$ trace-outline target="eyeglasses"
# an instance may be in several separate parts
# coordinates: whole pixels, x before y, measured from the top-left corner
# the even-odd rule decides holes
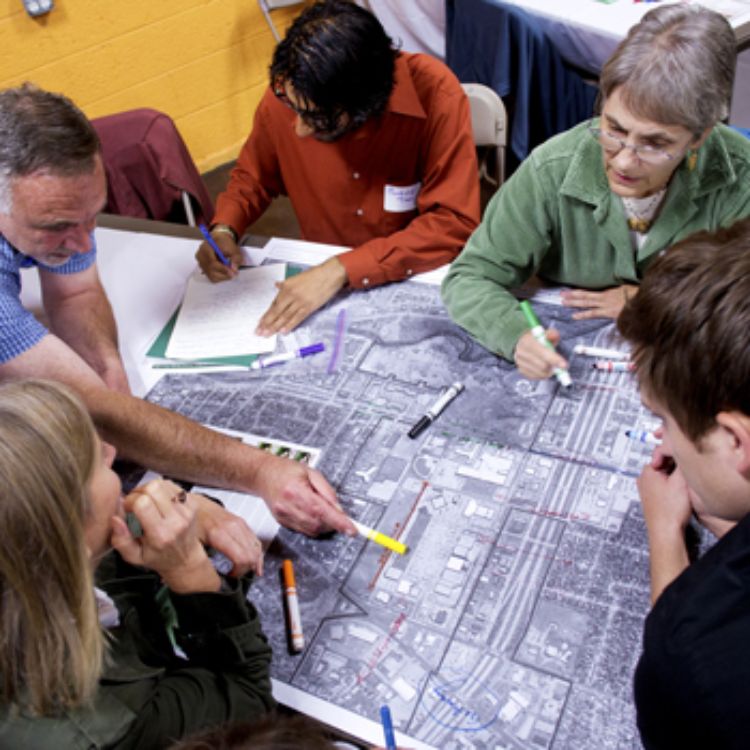
[[[279,100],[293,111],[310,127],[317,133],[323,134],[336,132],[339,128],[340,114],[333,114],[314,109],[308,109],[295,104],[287,95],[283,79],[278,79],[273,82],[273,90],[274,94]]]
[[[662,148],[649,145],[633,145],[607,131],[597,127],[589,126],[588,130],[591,135],[602,147],[606,152],[612,155],[618,153],[624,149],[631,149],[634,155],[642,162],[650,164],[662,164],[677,158],[677,156]]]

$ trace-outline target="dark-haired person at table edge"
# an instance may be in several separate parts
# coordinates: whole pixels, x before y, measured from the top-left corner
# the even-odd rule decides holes
[[[349,250],[280,283],[278,294],[258,326],[261,334],[290,331],[343,288],[365,289],[435,268],[454,260],[480,219],[477,163],[468,101],[458,81],[445,65],[428,55],[397,52],[375,15],[347,0],[324,0],[305,9],[276,48],[270,72],[271,84],[256,110],[253,126],[224,193],[218,197],[212,235],[232,264],[224,267],[205,242],[196,254],[202,270],[215,282],[234,277],[242,260],[237,240],[279,194],[289,195],[305,240],[346,246]]]

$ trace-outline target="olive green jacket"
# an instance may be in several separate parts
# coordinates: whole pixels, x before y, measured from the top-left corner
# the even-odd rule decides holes
[[[33,717],[9,711],[7,705],[0,706],[0,750],[99,750],[101,748],[152,750],[167,747],[175,740],[202,728],[241,718],[246,721],[273,708],[269,670],[271,650],[261,630],[255,607],[246,601],[246,585],[227,578],[229,591],[203,594],[178,595],[170,592],[168,598],[160,593],[166,591],[154,574],[128,566],[119,558],[111,567],[103,566],[97,571],[98,585],[114,599],[120,614],[120,625],[110,630],[110,657],[92,708],[68,711],[57,717]],[[169,601],[179,624],[175,632],[177,643],[186,655],[187,661],[175,655],[165,625],[165,602]],[[99,574],[102,567],[112,572],[117,565],[114,579],[103,580]]]
[[[684,159],[671,179],[664,204],[641,249],[635,253],[620,199],[611,193],[603,167],[601,147],[586,131],[587,122],[551,139],[533,151],[489,203],[483,219],[458,258],[453,262],[442,286],[443,299],[452,318],[488,349],[512,360],[516,342],[528,327],[510,290],[536,274],[550,283],[598,290],[626,283],[637,283],[653,258],[673,243],[701,229],[713,230],[733,224],[738,219],[750,215],[750,140],[719,124],[699,150],[697,164],[692,172]]]

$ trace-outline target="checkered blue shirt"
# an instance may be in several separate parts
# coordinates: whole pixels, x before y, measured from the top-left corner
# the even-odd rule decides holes
[[[52,273],[69,274],[80,272],[90,267],[96,261],[96,249],[95,244],[89,252],[72,256],[64,265],[57,267],[48,267],[17,251],[0,234],[0,364],[10,361],[35,345],[48,333],[47,329],[28,311],[22,305],[20,299],[21,284],[19,269],[23,267],[38,266]]]

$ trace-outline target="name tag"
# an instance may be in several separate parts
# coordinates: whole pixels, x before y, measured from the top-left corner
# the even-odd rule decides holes
[[[384,210],[391,212],[406,212],[416,209],[416,203],[418,194],[421,187],[421,181],[408,186],[385,185],[384,194]]]

